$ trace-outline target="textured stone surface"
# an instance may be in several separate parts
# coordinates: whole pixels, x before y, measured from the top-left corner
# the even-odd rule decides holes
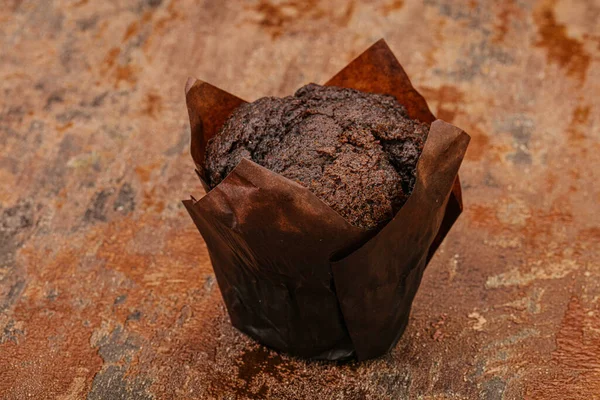
[[[600,88],[600,5],[594,0],[559,0],[484,2],[475,0],[278,2],[270,1],[134,1],[8,1],[0,9],[0,398],[40,398],[313,398],[534,399],[593,398],[600,393],[600,270],[598,249],[600,242],[600,105],[596,99]],[[265,95],[286,96],[306,82],[323,82],[380,37],[384,37],[437,116],[461,127],[473,137],[462,171],[465,211],[427,269],[406,334],[391,355],[371,362],[340,364],[305,362],[267,351],[230,327],[204,245],[179,200],[201,192],[187,149],[189,130],[182,86],[190,74],[250,101]]]

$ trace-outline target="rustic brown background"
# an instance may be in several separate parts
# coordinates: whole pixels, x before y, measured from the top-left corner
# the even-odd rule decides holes
[[[68,399],[259,398],[355,399],[404,398],[437,399],[600,399],[600,101],[600,2],[596,0],[487,1],[470,0],[380,1],[188,1],[184,0],[104,1],[37,1],[3,0],[0,13],[0,399]],[[201,192],[188,151],[189,130],[183,92],[187,75],[198,77],[250,101],[265,95],[286,95],[306,82],[326,80],[380,37],[384,37],[436,114],[472,134],[472,142],[461,172],[466,210],[428,268],[406,333],[392,354],[372,362],[339,364],[307,362],[266,351],[230,326],[203,243],[179,200]]]

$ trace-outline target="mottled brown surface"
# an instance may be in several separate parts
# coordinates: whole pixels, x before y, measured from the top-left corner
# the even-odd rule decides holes
[[[595,0],[520,1],[492,2],[443,0],[363,2],[236,1],[195,3],[190,1],[93,2],[84,0],[46,2],[13,0],[0,7],[0,207],[0,397],[9,399],[34,398],[313,398],[534,399],[593,398],[600,393],[600,264],[599,106],[600,6]],[[189,128],[182,87],[188,75],[197,76],[249,101],[265,95],[286,95],[308,81],[322,82],[380,37],[384,37],[436,114],[473,135],[461,173],[465,211],[426,271],[407,332],[390,356],[362,364],[306,363],[267,351],[230,327],[203,243],[178,199],[201,193],[188,152]]]
[[[409,119],[405,108],[392,95],[381,95],[344,88],[308,84],[297,90],[293,96],[279,97],[265,97],[239,107],[231,115],[218,134],[208,142],[205,164],[209,187],[215,187],[245,158],[298,183],[302,184],[354,226],[369,229],[380,227],[390,220],[405,202],[414,187],[416,165],[429,129],[425,123]]]

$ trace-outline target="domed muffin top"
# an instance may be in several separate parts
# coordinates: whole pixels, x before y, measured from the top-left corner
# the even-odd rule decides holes
[[[230,116],[218,134],[208,141],[204,166],[209,187],[215,187],[235,168],[242,158],[246,158],[306,187],[354,226],[369,229],[379,228],[394,216],[406,200],[414,185],[416,165],[428,133],[428,125],[409,118],[405,108],[392,96],[367,93],[351,89],[310,84],[299,89],[294,95],[282,98],[266,97],[238,107]]]

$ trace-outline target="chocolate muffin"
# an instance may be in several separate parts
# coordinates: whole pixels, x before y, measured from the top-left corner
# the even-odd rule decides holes
[[[235,110],[218,133],[208,142],[204,166],[210,188],[218,185],[236,166],[242,158],[246,158],[306,187],[354,226],[366,229],[377,229],[390,220],[405,202],[414,186],[416,165],[428,133],[428,125],[409,118],[406,109],[392,96],[366,93],[351,89],[310,84],[301,88],[292,96],[282,98],[266,97],[241,106]]]

